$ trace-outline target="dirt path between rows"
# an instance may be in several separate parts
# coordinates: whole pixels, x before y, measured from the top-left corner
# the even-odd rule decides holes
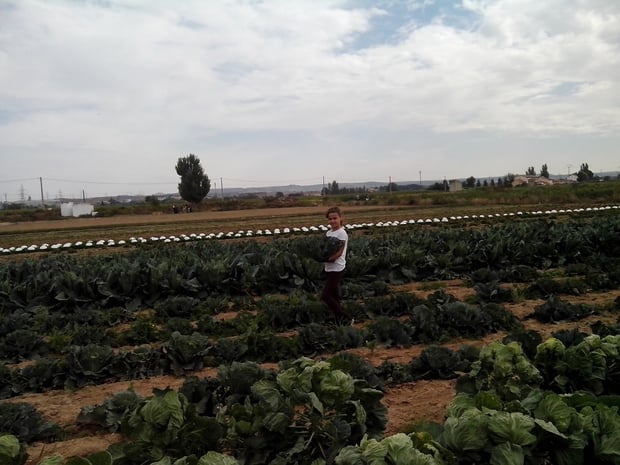
[[[309,207],[291,207],[222,211],[203,211],[174,214],[169,213],[137,215],[121,215],[109,217],[66,218],[55,220],[6,223],[0,223],[0,232],[60,230],[83,229],[124,225],[192,223],[196,222],[207,223],[228,222],[241,219],[250,223],[261,219],[306,217],[311,219],[313,223],[319,222],[324,223],[323,218],[326,208],[322,206],[313,206]],[[376,212],[382,212],[402,210],[403,206],[379,206],[362,205],[345,207],[345,219],[361,213]]]
[[[0,223],[0,249],[14,247],[83,241],[114,240],[128,240],[132,237],[142,237],[201,234],[253,231],[269,229],[319,226],[327,223],[324,217],[326,207],[320,206],[310,207],[288,207],[263,209],[221,211],[205,211],[175,214],[169,213],[142,215],[123,215],[108,217],[66,218],[55,220],[9,223]],[[345,223],[364,223],[410,219],[416,214],[416,210],[410,207],[394,206],[378,206],[361,205],[345,207],[343,218]],[[422,210],[417,209],[417,215],[423,215]]]

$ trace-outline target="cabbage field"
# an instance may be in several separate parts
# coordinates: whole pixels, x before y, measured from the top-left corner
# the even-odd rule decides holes
[[[318,297],[324,276],[318,257],[323,247],[324,226],[266,227],[220,232],[133,236],[123,239],[77,240],[7,246],[0,249],[0,464],[86,465],[337,464],[619,464],[620,458],[620,217],[617,205],[605,207],[371,221],[346,224],[350,239],[342,302],[356,323],[338,326]],[[396,424],[391,406],[432,403],[414,389],[424,384],[449,387],[449,395],[438,418],[413,410],[397,412],[403,421]],[[405,396],[399,403],[389,396],[396,391]],[[96,403],[83,402],[96,389]]]

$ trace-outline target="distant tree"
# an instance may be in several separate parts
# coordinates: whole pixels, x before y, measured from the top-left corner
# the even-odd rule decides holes
[[[430,185],[427,189],[427,190],[434,191],[444,191],[445,189],[444,183],[436,182],[434,184]]]
[[[396,183],[393,182],[389,183],[384,187],[380,189],[383,190],[387,192],[394,192],[399,190],[399,186]]]
[[[335,195],[340,193],[340,189],[338,184],[336,180],[333,180],[332,182],[322,189],[322,195]]]
[[[472,176],[469,176],[465,181],[463,187],[467,188],[471,188],[475,187],[476,183],[476,178]]]
[[[499,187],[503,187],[503,180],[500,176],[500,178],[498,178],[497,182],[497,186]]]
[[[201,202],[207,195],[210,190],[210,181],[208,177],[204,172],[199,159],[193,154],[189,154],[188,156],[179,158],[175,168],[177,173],[181,178],[178,186],[178,190],[181,198],[187,202],[196,204]]]
[[[340,187],[338,191],[342,194],[364,194],[368,191],[367,190],[365,186],[361,187]]]
[[[476,181],[476,187],[481,187],[481,183],[479,179]]]
[[[158,197],[154,195],[149,195],[151,196],[145,196],[145,202],[153,206],[157,206],[161,203],[160,202]]]
[[[511,173],[508,173],[504,178],[504,186],[511,186],[515,178],[515,175]]]
[[[580,182],[584,182],[591,181],[595,178],[593,173],[589,168],[587,163],[582,163],[579,171],[577,174],[577,181]]]
[[[531,166],[527,168],[526,175],[533,176],[537,175],[536,174],[535,168],[532,166]]]
[[[492,178],[490,181],[490,183],[491,187],[495,187],[496,183],[495,185],[495,180]]]
[[[547,164],[543,164],[541,168],[540,175],[542,177],[549,178],[549,173],[548,169]]]
[[[415,191],[420,189],[420,185],[418,183],[406,184],[398,184],[392,183],[392,188],[396,188],[396,190],[401,191]]]
[[[483,182],[483,187],[488,187],[489,183],[487,182],[489,181],[485,179]]]

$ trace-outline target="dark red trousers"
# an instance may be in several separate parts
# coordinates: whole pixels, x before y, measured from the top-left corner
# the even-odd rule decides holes
[[[345,272],[344,270],[337,272],[327,272],[327,277],[321,295],[321,300],[327,304],[327,305],[337,318],[344,317],[345,315],[340,300],[340,286]]]

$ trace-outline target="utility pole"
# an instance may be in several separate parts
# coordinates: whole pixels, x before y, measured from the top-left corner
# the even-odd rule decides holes
[[[19,193],[19,197],[20,201],[22,204],[25,202],[26,198],[26,192],[24,188],[23,183],[20,187]]]
[[[390,194],[392,191],[391,189],[392,185],[391,187],[392,182],[391,180],[391,176],[389,176],[388,191]]]
[[[41,201],[41,206],[44,207],[44,199],[43,190],[42,177],[40,177],[40,183]]]
[[[220,184],[221,192],[222,200],[224,196],[223,191],[223,181],[221,176],[220,179]]]

